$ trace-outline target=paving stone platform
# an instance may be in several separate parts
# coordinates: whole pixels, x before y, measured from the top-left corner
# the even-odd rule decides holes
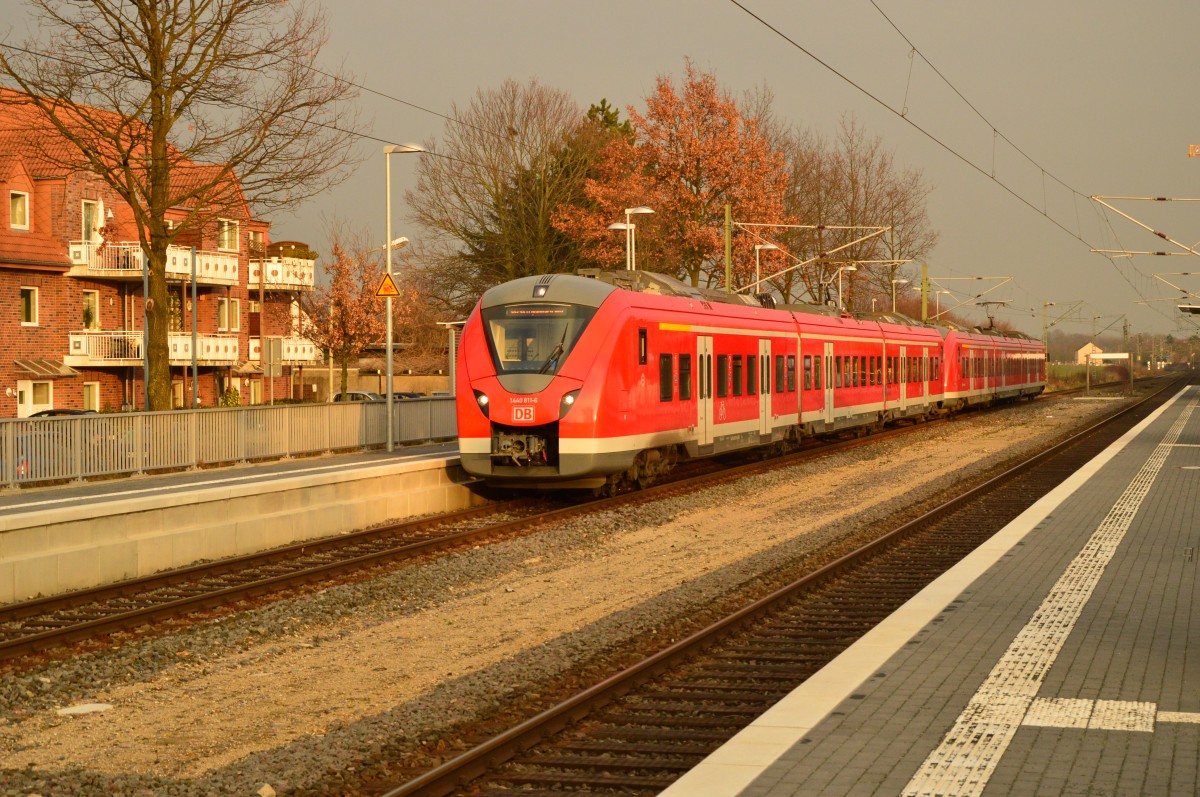
[[[790,797],[794,795],[945,795],[1194,795],[1200,793],[1200,600],[1196,572],[1200,564],[1200,388],[1191,385],[866,636],[665,792],[669,797]]]

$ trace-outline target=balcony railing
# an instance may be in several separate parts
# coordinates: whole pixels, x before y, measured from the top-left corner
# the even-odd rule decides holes
[[[323,356],[319,348],[312,341],[298,337],[281,337],[282,343],[282,352],[281,365],[315,365],[323,362]],[[252,336],[249,340],[249,353],[248,360],[252,362],[261,362],[262,342],[263,338]],[[271,338],[276,336],[266,336]]]
[[[142,249],[138,242],[112,242],[102,245],[97,242],[73,241],[69,247],[74,276],[141,280],[143,265]],[[207,284],[236,285],[239,281],[239,257],[237,253],[204,251],[197,250],[196,255],[195,271],[197,282]],[[166,271],[169,279],[188,280],[192,274],[192,251],[189,247],[169,246],[167,253]]]
[[[249,289],[297,291],[313,290],[315,284],[315,260],[290,257],[274,257],[259,259],[252,257],[249,263]],[[265,282],[260,285],[260,277],[265,271]]]
[[[143,357],[143,332],[139,330],[87,330],[69,333],[69,352],[63,363],[72,366],[106,366],[141,365]],[[236,334],[202,334],[197,336],[196,360],[198,364],[212,366],[236,365],[239,361],[239,340]],[[187,365],[192,363],[192,337],[190,333],[169,333],[168,338],[169,363],[173,365]]]

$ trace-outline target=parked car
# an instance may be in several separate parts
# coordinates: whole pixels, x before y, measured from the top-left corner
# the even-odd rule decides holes
[[[33,413],[30,417],[55,417],[66,416],[93,415],[98,414],[93,410],[63,408],[53,408]]]
[[[386,401],[385,397],[378,393],[367,391],[349,391],[335,395],[334,402],[360,401]]]

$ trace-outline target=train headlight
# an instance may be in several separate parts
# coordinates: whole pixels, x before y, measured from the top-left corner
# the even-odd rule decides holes
[[[580,390],[575,390],[565,394],[560,401],[560,410],[559,414],[560,418],[566,415],[567,412],[573,407],[577,400]]]
[[[485,417],[490,417],[489,412],[489,400],[487,395],[478,390],[473,390],[477,405]]]

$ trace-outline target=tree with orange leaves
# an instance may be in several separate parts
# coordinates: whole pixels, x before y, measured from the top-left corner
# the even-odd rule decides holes
[[[613,138],[596,167],[596,177],[584,182],[589,205],[561,206],[555,216],[555,226],[578,241],[589,258],[616,268],[624,262],[624,237],[608,230],[608,224],[624,221],[624,208],[648,205],[655,213],[636,216],[637,268],[675,275],[695,285],[720,285],[725,281],[724,236],[725,204],[730,204],[734,220],[757,223],[785,222],[783,204],[788,178],[783,156],[771,148],[756,118],[741,114],[734,99],[720,89],[714,76],[687,64],[685,82],[678,91],[669,77],[660,76],[644,116],[628,108],[634,136]],[[753,248],[745,234],[734,232],[734,286],[745,285],[753,280]]]
[[[386,321],[385,301],[375,295],[384,271],[378,257],[361,244],[361,237],[348,244],[342,240],[342,233],[336,230],[332,234],[332,263],[324,268],[328,281],[317,286],[313,292],[302,297],[303,335],[329,353],[341,369],[341,393],[347,390],[349,362],[358,357],[367,346],[376,344],[384,337]]]

